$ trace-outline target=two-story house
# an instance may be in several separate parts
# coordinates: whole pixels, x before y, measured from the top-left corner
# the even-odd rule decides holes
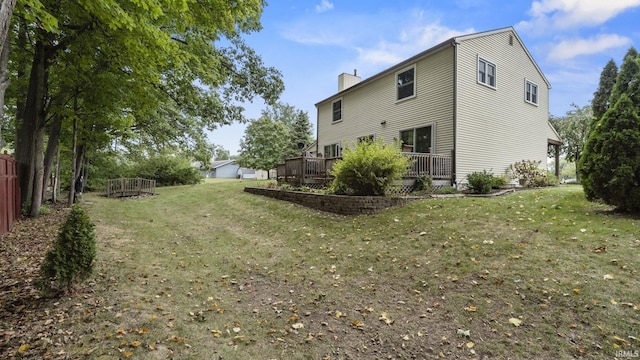
[[[339,92],[317,103],[318,154],[328,157],[340,157],[342,148],[363,139],[382,138],[386,143],[401,139],[403,151],[427,156],[429,161],[437,160],[447,172],[447,176],[433,177],[455,185],[467,184],[466,175],[472,172],[485,170],[504,176],[510,164],[523,160],[541,160],[541,166],[546,166],[549,145],[560,145],[560,138],[549,122],[549,96],[550,84],[513,28],[507,27],[495,30],[454,37],[362,81],[356,74],[340,74],[339,79]]]

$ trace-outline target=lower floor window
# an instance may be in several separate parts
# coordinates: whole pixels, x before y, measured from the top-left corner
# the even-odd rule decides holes
[[[339,157],[341,153],[340,144],[336,143],[337,144],[333,144],[324,146],[324,154],[325,158],[328,158]]]
[[[427,153],[431,153],[432,147],[432,126],[430,125],[428,126],[404,130],[400,132],[400,137],[402,144],[402,151],[404,152]]]
[[[374,142],[374,135],[365,135],[367,136],[362,136],[357,138],[357,143],[366,142]]]

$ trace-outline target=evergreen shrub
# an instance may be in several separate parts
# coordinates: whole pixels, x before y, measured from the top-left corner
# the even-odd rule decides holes
[[[61,290],[68,289],[76,282],[86,279],[92,273],[96,256],[96,243],[94,230],[95,226],[79,205],[74,205],[66,219],[60,228],[52,249],[48,251],[40,268],[40,278],[37,285],[43,290]]]

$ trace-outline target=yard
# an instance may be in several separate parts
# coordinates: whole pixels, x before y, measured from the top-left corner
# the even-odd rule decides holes
[[[556,359],[577,358],[594,359],[640,356],[640,219],[585,200],[580,186],[518,191],[499,198],[456,198],[420,200],[373,215],[350,217],[338,216],[243,192],[243,187],[256,181],[212,181],[194,186],[159,188],[157,196],[123,200],[85,194],[85,207],[96,225],[98,262],[94,278],[60,299],[40,299],[29,283],[47,245],[25,246],[26,239],[12,233],[0,242],[1,289],[0,298],[0,358],[65,359],[341,359],[386,358]],[[35,224],[18,224],[16,229],[36,229],[38,234],[55,234],[54,210]]]

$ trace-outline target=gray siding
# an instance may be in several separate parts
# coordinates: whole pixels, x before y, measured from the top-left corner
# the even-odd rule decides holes
[[[239,166],[238,165],[234,163],[230,163],[219,167],[214,170],[215,178],[236,178],[238,171]]]
[[[431,124],[435,126],[435,146],[434,153],[449,154],[453,147],[453,65],[454,54],[452,45],[406,66],[416,65],[416,96],[396,103],[396,70],[391,72],[361,87],[356,87],[318,104],[318,151],[323,154],[324,146],[340,142],[344,147],[355,142],[358,137],[372,134],[388,143],[399,137],[400,130]],[[342,120],[332,124],[332,115],[331,102],[339,98],[343,99]]]
[[[540,160],[546,169],[548,129],[548,108],[549,90],[547,84],[515,34],[509,31],[473,38],[462,41],[457,47],[457,87],[458,91],[456,131],[457,135],[456,164],[456,179],[458,183],[466,183],[466,174],[476,171],[490,170],[497,175],[503,175],[510,164],[522,160]],[[477,83],[477,60],[479,56],[496,64],[496,89]],[[525,78],[538,85],[538,106],[525,102]],[[513,36],[513,45],[509,44],[509,35]]]

